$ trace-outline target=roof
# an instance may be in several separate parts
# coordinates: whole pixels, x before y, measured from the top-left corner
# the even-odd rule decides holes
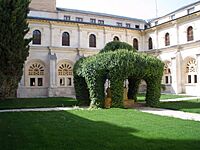
[[[146,23],[146,21],[142,19],[133,18],[129,17],[122,16],[114,15],[103,13],[89,11],[81,10],[74,9],[62,8],[57,8],[57,11],[61,11],[68,12],[76,13],[87,14],[100,16],[105,17],[110,17],[114,18],[123,19],[134,21],[138,21],[141,22]]]

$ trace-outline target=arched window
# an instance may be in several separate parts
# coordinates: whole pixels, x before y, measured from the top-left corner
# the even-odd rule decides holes
[[[153,49],[153,44],[151,36],[148,41],[148,44],[149,50],[152,49]]]
[[[29,81],[29,85],[32,86],[43,86],[44,78],[45,69],[44,65],[43,65],[40,63],[34,63],[30,65],[28,71]]]
[[[113,39],[113,41],[119,41],[119,37],[115,36]]]
[[[89,47],[96,47],[96,36],[93,34],[92,33],[89,37]]]
[[[171,63],[169,62],[165,62],[164,71],[164,84],[171,84],[172,82],[171,69]]]
[[[33,33],[33,39],[32,44],[39,45],[41,44],[41,32],[38,30],[34,30]]]
[[[169,33],[166,33],[165,36],[165,46],[169,46],[170,44],[170,38]]]
[[[187,83],[190,83],[188,84],[193,83],[197,83],[197,67],[196,60],[194,59],[190,59],[192,60],[189,60],[186,66],[186,76],[187,80],[186,78]]]
[[[193,36],[193,27],[191,26],[187,28],[187,41],[193,41],[194,37]]]
[[[58,72],[59,84],[58,82],[59,86],[61,86],[68,87],[73,85],[73,69],[71,64],[67,62],[63,63],[58,66]]]
[[[62,46],[70,46],[70,36],[68,32],[64,32],[62,35]]]
[[[133,40],[133,46],[137,51],[138,49],[138,41],[135,37]]]

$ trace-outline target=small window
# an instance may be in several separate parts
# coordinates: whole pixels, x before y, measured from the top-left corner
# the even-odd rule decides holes
[[[188,83],[191,83],[191,75],[188,75]]]
[[[98,20],[98,24],[104,25],[102,24],[104,24],[104,20]]]
[[[30,86],[36,86],[35,78],[30,78]]]
[[[115,36],[113,39],[113,41],[119,41],[119,37]]]
[[[139,25],[135,25],[135,28],[138,29],[141,27]]]
[[[170,76],[170,84],[172,84],[172,76]]]
[[[146,25],[144,25],[144,29],[147,29],[148,26]]]
[[[93,34],[92,33],[89,37],[89,47],[96,47],[96,36]]]
[[[194,83],[197,83],[197,75],[194,75]]]
[[[158,25],[158,21],[155,21],[155,25]]]
[[[115,23],[118,24],[116,25],[122,27],[122,23],[120,22]]]
[[[126,27],[129,28],[131,27],[130,23],[126,23]]]
[[[138,49],[138,41],[135,37],[133,40],[133,46],[137,51]]]
[[[194,37],[193,36],[193,27],[191,26],[187,28],[187,41],[193,41]]]
[[[194,7],[190,8],[187,10],[188,15],[189,14],[190,14],[194,12]]]
[[[175,19],[175,14],[174,14],[170,16],[170,19],[173,20]]]
[[[67,86],[72,86],[72,79],[73,78],[69,77],[67,79]]]
[[[65,78],[60,78],[60,86],[65,86]]]
[[[32,44],[39,45],[41,44],[41,32],[38,30],[34,30],[33,33],[33,39]]]
[[[165,76],[165,83],[168,84],[169,83],[169,79],[168,76]]]
[[[70,21],[71,19],[71,17],[69,16],[64,16],[64,20]]]
[[[148,41],[149,50],[153,49],[153,44],[151,36]]]
[[[166,33],[165,36],[165,46],[169,46],[170,44],[170,38],[169,33]]]
[[[43,86],[43,78],[38,78],[38,86]]]
[[[68,32],[64,32],[62,35],[62,46],[70,46],[70,36]]]
[[[90,21],[90,23],[94,23],[95,24],[96,23],[96,19],[91,18]]]
[[[77,17],[76,16],[76,21],[79,22],[83,22],[83,18]]]

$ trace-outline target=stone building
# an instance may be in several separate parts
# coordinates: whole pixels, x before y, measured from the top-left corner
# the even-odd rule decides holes
[[[24,73],[17,92],[18,97],[51,97],[74,96],[75,94],[73,83],[73,64],[81,57],[85,57],[96,54],[109,42],[115,40],[126,42],[132,45],[140,52],[144,52],[159,58],[165,63],[162,83],[167,87],[165,92],[178,94],[183,93],[190,95],[200,95],[198,91],[200,88],[200,17],[200,1],[181,8],[162,17],[154,19],[148,22],[142,19],[139,19],[100,13],[70,9],[56,8],[56,0],[32,0],[30,7],[30,11],[28,20],[30,28],[30,32],[26,36],[34,38],[30,46],[30,54],[24,66]]]

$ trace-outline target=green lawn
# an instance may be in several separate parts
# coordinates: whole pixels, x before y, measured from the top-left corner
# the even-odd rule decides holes
[[[176,102],[161,102],[159,105],[159,107],[164,108],[176,110],[180,110],[182,111],[196,113],[200,113],[200,99],[197,99],[195,100],[182,101]]]
[[[144,113],[131,109],[113,109],[105,110],[99,109],[101,110],[79,110],[56,112],[29,112],[7,113],[0,113],[0,145],[3,150],[78,150],[191,150],[200,150],[200,122],[188,121],[172,118],[153,115]]]
[[[161,94],[160,100],[171,99],[179,98],[190,97],[188,96],[182,95],[168,94]],[[145,99],[145,94],[143,93],[139,93],[137,96],[138,101],[144,101]]]
[[[75,99],[71,98],[25,98],[23,99],[11,99],[0,101],[0,109],[4,109],[17,108],[28,108],[51,107],[59,107],[68,106],[72,106],[76,105],[77,101]]]

